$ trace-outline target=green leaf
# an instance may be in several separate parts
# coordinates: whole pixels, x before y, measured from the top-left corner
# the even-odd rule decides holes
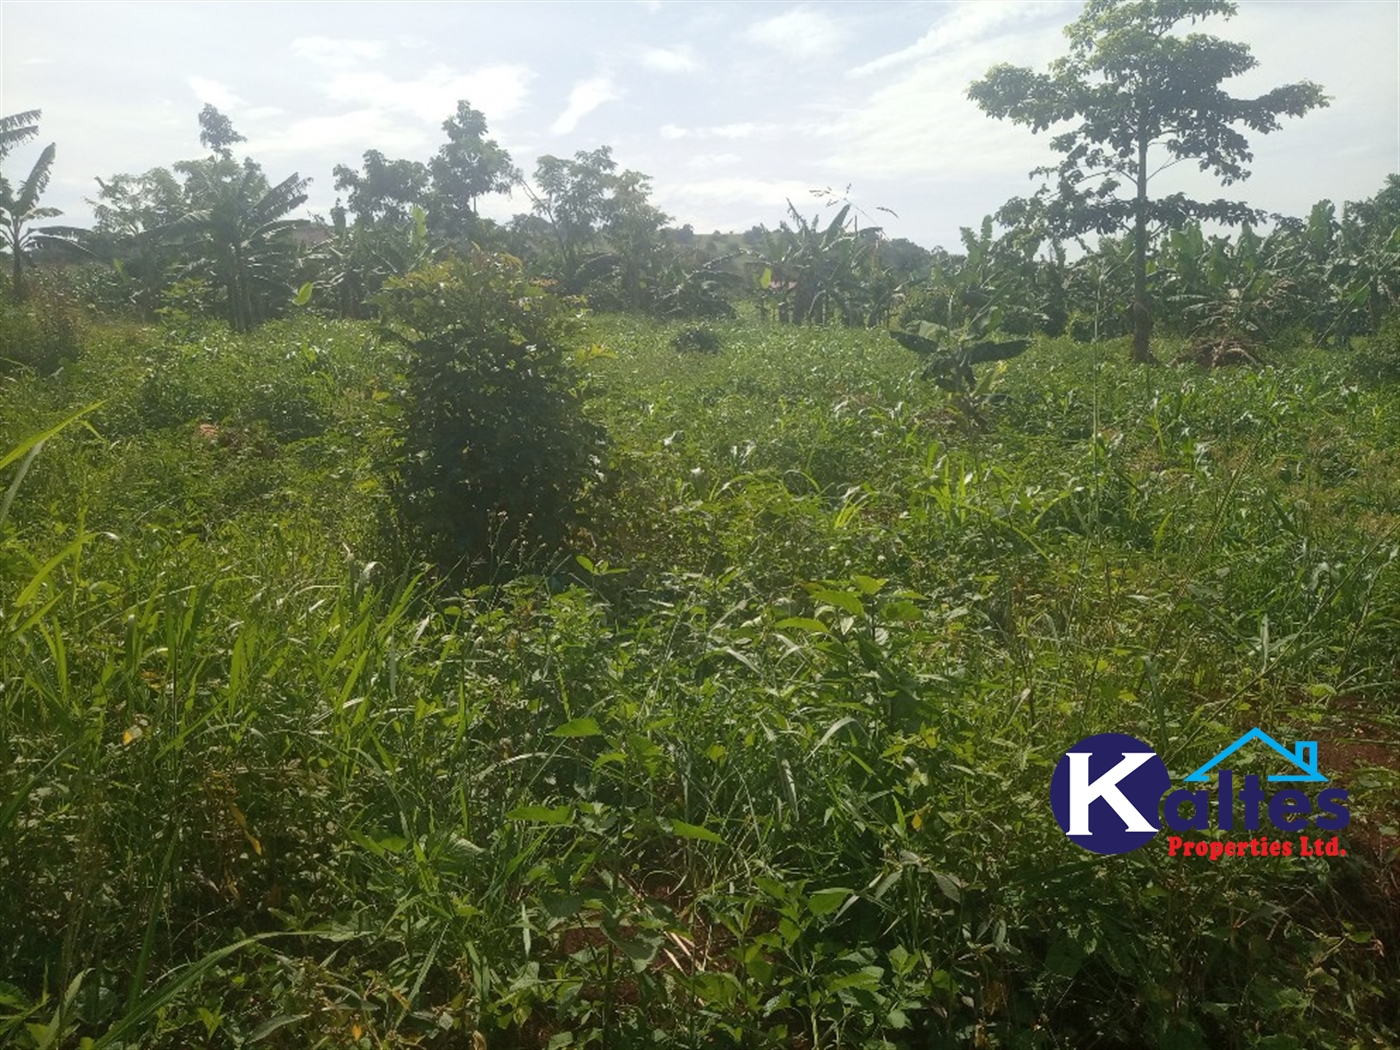
[[[558,825],[570,822],[574,814],[573,806],[564,805],[554,808],[536,805],[519,807],[510,811],[505,814],[505,819],[515,821],[553,825]]]
[[[673,819],[670,821],[672,833],[679,837],[698,840],[720,844],[724,841],[719,835],[709,829],[702,826],[688,823],[683,821]]]
[[[825,589],[821,589],[814,592],[812,596],[815,601],[825,603],[858,617],[863,616],[865,612],[864,605],[858,596],[849,592]]]
[[[940,891],[950,900],[955,903],[960,903],[962,884],[956,877],[945,873],[935,872],[933,877]]]
[[[295,306],[302,307],[306,306],[311,300],[314,288],[314,282],[305,282],[298,290],[294,296],[293,303]]]
[[[775,628],[780,629],[796,628],[816,633],[830,633],[827,625],[816,619],[805,617],[789,617],[775,623]]]
[[[888,583],[888,579],[879,579],[861,575],[853,575],[851,580],[863,594],[868,596],[876,594]]]
[[[1052,974],[1067,978],[1073,978],[1082,967],[1085,960],[1085,953],[1077,941],[1067,936],[1061,936],[1052,946],[1045,960],[1045,969]]]
[[[600,736],[604,734],[595,719],[591,717],[581,717],[562,724],[551,732],[551,736],[563,738],[578,738]]]
[[[840,887],[833,887],[817,891],[810,895],[807,902],[808,908],[814,916],[825,916],[837,910],[850,898],[854,891],[848,888]]]
[[[281,1015],[272,1018],[259,1025],[251,1034],[247,1040],[251,1043],[256,1043],[265,1039],[277,1030],[301,1020],[309,1015],[303,1014]]]

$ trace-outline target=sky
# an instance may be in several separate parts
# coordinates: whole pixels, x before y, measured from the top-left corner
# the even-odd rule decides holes
[[[894,236],[954,248],[961,226],[975,226],[1008,199],[1034,191],[1030,170],[1056,160],[1045,135],[987,117],[966,97],[967,86],[999,61],[1042,69],[1067,47],[1063,32],[1082,5],[1054,0],[959,0],[933,3],[587,2],[556,3],[95,2],[0,0],[0,114],[42,109],[41,138],[9,155],[3,170],[13,181],[22,178],[43,146],[55,141],[58,153],[45,203],[64,209],[64,224],[90,223],[96,177],[137,172],[202,155],[196,115],[206,102],[220,108],[248,140],[235,150],[258,159],[274,183],[295,171],[312,179],[306,213],[325,215],[336,198],[331,168],[340,163],[357,167],[365,150],[426,161],[445,139],[441,126],[463,98],[485,114],[491,133],[527,174],[541,155],[567,156],[609,144],[619,165],[652,176],[654,204],[698,232],[778,225],[791,201],[807,217],[822,212],[828,188]],[[1319,199],[1355,200],[1373,196],[1400,166],[1400,0],[1243,0],[1234,20],[1210,19],[1197,29],[1248,44],[1260,66],[1225,86],[1242,97],[1305,78],[1321,84],[1333,102],[1267,136],[1253,136],[1253,178],[1224,190],[1186,164],[1162,175],[1161,189],[1241,199],[1272,212],[1302,215]],[[482,212],[501,219],[530,208],[520,192],[482,202]]]

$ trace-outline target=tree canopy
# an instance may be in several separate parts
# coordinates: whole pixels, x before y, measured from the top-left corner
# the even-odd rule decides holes
[[[1246,204],[1222,200],[1198,201],[1180,192],[1154,198],[1148,192],[1153,177],[1169,166],[1190,160],[1228,185],[1247,178],[1252,157],[1245,131],[1266,134],[1279,128],[1281,116],[1298,117],[1329,102],[1319,85],[1306,81],[1284,85],[1253,99],[1233,97],[1220,85],[1258,65],[1246,45],[1199,33],[1181,35],[1176,31],[1213,15],[1229,18],[1236,13],[1236,4],[1217,0],[1090,0],[1077,20],[1065,29],[1071,49],[1044,73],[1007,64],[997,65],[969,88],[969,97],[991,116],[1029,126],[1035,134],[1067,123],[1072,125],[1051,138],[1051,147],[1065,156],[1059,165],[1037,170],[1058,177],[1057,192],[1046,202],[1053,227],[1065,233],[1134,231],[1134,360],[1149,361],[1152,314],[1147,288],[1146,257],[1151,223],[1179,224],[1192,218],[1238,224],[1257,216]]]

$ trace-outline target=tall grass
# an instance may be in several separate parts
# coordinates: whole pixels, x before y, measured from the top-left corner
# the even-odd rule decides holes
[[[595,325],[594,402],[616,450],[590,550],[542,575],[457,594],[388,546],[381,509],[393,456],[393,364],[355,328],[304,322],[192,344],[149,344],[136,364],[101,339],[54,383],[30,379],[7,394],[0,568],[0,1040],[23,1046],[480,1046],[1371,1046],[1400,1039],[1396,1002],[1395,765],[1356,741],[1396,741],[1394,636],[1400,611],[1395,390],[1350,383],[1344,361],[1308,354],[1263,372],[1136,371],[1070,344],[1039,344],[1003,377],[1010,399],[987,429],[968,428],[892,342],[862,333],[732,327],[719,354],[676,356],[669,329],[614,319]],[[1156,850],[1098,859],[1066,841],[1048,812],[1049,773],[1064,748],[1093,731],[1135,732],[1183,773],[1253,724],[1315,736],[1354,794],[1345,860],[1186,866]],[[205,442],[198,424],[263,435],[265,444]],[[151,415],[151,374],[201,397],[193,408],[166,392]],[[296,428],[275,424],[284,404],[305,406]]]

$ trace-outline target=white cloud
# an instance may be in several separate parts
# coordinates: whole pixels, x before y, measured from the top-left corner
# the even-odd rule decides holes
[[[1025,177],[1031,168],[1054,161],[1045,135],[1035,136],[1022,127],[989,118],[966,96],[966,87],[1008,56],[1008,25],[1015,38],[1014,51],[1017,62],[1037,69],[1064,50],[1062,8],[1053,19],[1026,24],[1023,15],[981,13],[981,5],[966,5],[910,48],[876,60],[853,72],[899,67],[890,80],[858,104],[847,107],[826,126],[840,147],[824,162],[839,178],[994,178],[1007,180],[1025,193],[1031,188]],[[909,61],[940,48],[946,48],[935,61]],[[1003,5],[986,4],[996,13]]]
[[[739,177],[700,180],[674,185],[666,194],[667,198],[696,202],[719,201],[743,201],[746,206],[765,208],[775,205],[784,205],[790,200],[799,204],[810,198],[811,184],[796,180],[769,180]]]
[[[221,110],[232,110],[244,104],[244,100],[225,85],[210,79],[190,74],[186,79],[187,84],[201,103],[210,104]]]
[[[697,71],[703,68],[703,64],[687,44],[672,49],[658,48],[649,48],[643,52],[641,61],[647,68],[664,73],[684,73]]]
[[[347,67],[378,58],[383,54],[384,46],[380,41],[341,39],[318,36],[296,38],[291,43],[291,50],[296,57],[320,65],[332,67]]]
[[[433,66],[414,79],[397,80],[378,70],[335,73],[322,87],[329,98],[378,110],[382,109],[409,113],[437,125],[455,113],[457,101],[464,98],[494,121],[515,113],[524,101],[533,72],[526,67],[515,64],[498,64],[484,67],[469,74],[461,74],[442,66]]]
[[[583,117],[605,103],[622,98],[622,94],[608,74],[601,74],[577,83],[570,94],[568,105],[551,126],[551,131],[556,134],[564,134],[572,131]]]
[[[778,50],[785,55],[807,58],[819,57],[833,53],[841,46],[843,34],[839,24],[827,14],[799,7],[785,13],[751,24],[741,36],[750,43]]]
[[[732,152],[722,152],[720,153],[701,153],[691,154],[686,161],[686,166],[694,168],[715,168],[732,165],[743,159],[740,154]]]
[[[382,109],[366,108],[331,116],[315,117],[296,121],[272,134],[253,136],[248,144],[248,154],[255,156],[286,154],[300,154],[320,150],[348,151],[357,154],[372,147],[389,154],[421,152],[431,147],[432,136],[427,127],[407,125]]]
[[[1059,24],[1063,21],[1063,10],[1056,10],[1056,5],[1030,0],[1007,0],[997,3],[989,3],[984,0],[960,0],[951,12],[911,45],[866,63],[850,71],[851,76],[860,77],[969,45],[995,35],[1002,36],[1028,24],[1048,22]]]
[[[840,145],[825,163],[843,178],[930,176],[946,177],[1013,174],[1021,179],[1032,168],[1053,158],[1042,137],[1033,137],[1024,129],[988,118],[960,92],[948,90],[948,81],[966,82],[986,70],[981,66],[975,75],[966,65],[952,71],[942,64],[939,68],[921,67],[876,93],[834,122]]]
[[[738,123],[687,128],[673,124],[666,124],[659,130],[663,139],[674,140],[687,138],[706,139],[714,138],[727,139],[747,139],[762,133],[774,132],[780,129],[780,125],[744,122]]]

